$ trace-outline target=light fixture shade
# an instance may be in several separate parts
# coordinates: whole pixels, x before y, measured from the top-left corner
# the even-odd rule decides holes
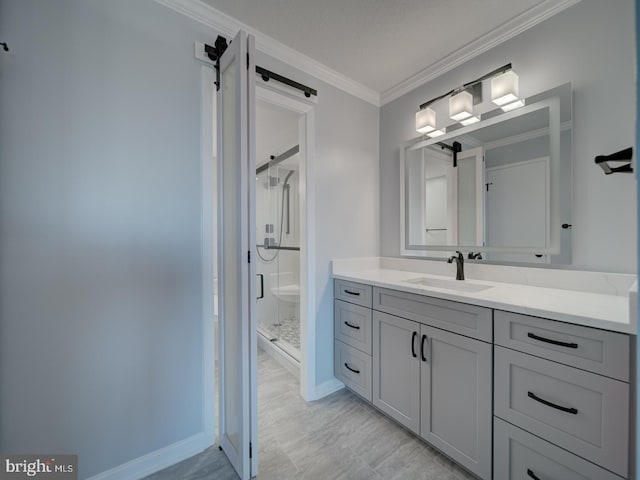
[[[423,134],[428,134],[436,129],[436,115],[435,111],[427,107],[417,112],[415,117],[416,125],[416,131]]]
[[[433,131],[428,133],[427,136],[431,138],[439,137],[440,136],[445,134],[446,133],[446,129],[444,128],[440,129],[434,130]]]
[[[504,112],[507,112],[521,107],[525,105],[525,103],[524,99],[520,99],[500,107]]]
[[[472,116],[459,122],[464,126],[466,126],[479,122],[480,120],[480,118],[476,116]]]
[[[463,91],[455,95],[454,95],[449,98],[449,112],[450,118],[456,121],[461,121],[473,116],[473,97],[468,91]]]
[[[519,100],[519,76],[512,70],[510,70],[491,79],[491,90],[492,102],[499,106],[507,105],[516,101]]]

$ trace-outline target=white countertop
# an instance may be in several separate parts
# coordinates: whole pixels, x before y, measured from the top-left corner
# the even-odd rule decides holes
[[[478,292],[467,292],[408,283],[405,281],[419,278],[452,281],[455,277],[377,267],[370,265],[357,265],[344,262],[338,269],[334,263],[333,277],[356,282],[455,301],[557,320],[574,324],[633,334],[637,334],[637,315],[632,312],[633,295],[619,295],[553,288],[513,283],[495,282],[476,279],[464,280],[468,283],[492,287]]]

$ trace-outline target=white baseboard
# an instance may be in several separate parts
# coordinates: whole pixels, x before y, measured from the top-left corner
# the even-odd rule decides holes
[[[300,379],[300,364],[294,359],[271,342],[258,332],[258,347],[263,350],[284,368],[291,373],[297,378]]]
[[[333,378],[321,384],[316,386],[314,394],[312,400],[318,400],[331,394],[345,387],[343,383],[335,378]]]
[[[210,441],[205,433],[201,432],[193,436],[154,451],[91,477],[87,480],[137,480],[168,467],[202,452],[211,445]]]

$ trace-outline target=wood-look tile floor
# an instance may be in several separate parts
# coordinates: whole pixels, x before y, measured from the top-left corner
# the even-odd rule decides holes
[[[393,422],[346,389],[337,392],[316,402],[306,403],[300,397],[298,380],[264,352],[259,351],[258,361],[259,459],[259,480],[329,480],[333,479],[394,480],[466,480],[472,477],[410,433]],[[146,480],[199,480],[204,479],[229,480],[238,478],[223,453],[214,446],[195,456],[151,476]]]

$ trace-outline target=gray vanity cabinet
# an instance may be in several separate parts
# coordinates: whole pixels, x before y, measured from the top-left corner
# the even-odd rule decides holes
[[[485,479],[491,479],[491,445],[492,425],[492,348],[491,344],[374,310],[373,315],[373,402],[375,406],[423,438],[479,477]]]
[[[630,392],[634,388],[630,366],[630,337],[624,334],[406,292],[335,279],[335,374],[345,385],[482,480],[611,480],[628,478],[630,451]]]
[[[492,345],[484,342],[422,324],[420,344],[425,346],[420,349],[421,361],[421,418],[420,435],[434,446],[480,477],[487,479],[491,478],[492,394]]]

